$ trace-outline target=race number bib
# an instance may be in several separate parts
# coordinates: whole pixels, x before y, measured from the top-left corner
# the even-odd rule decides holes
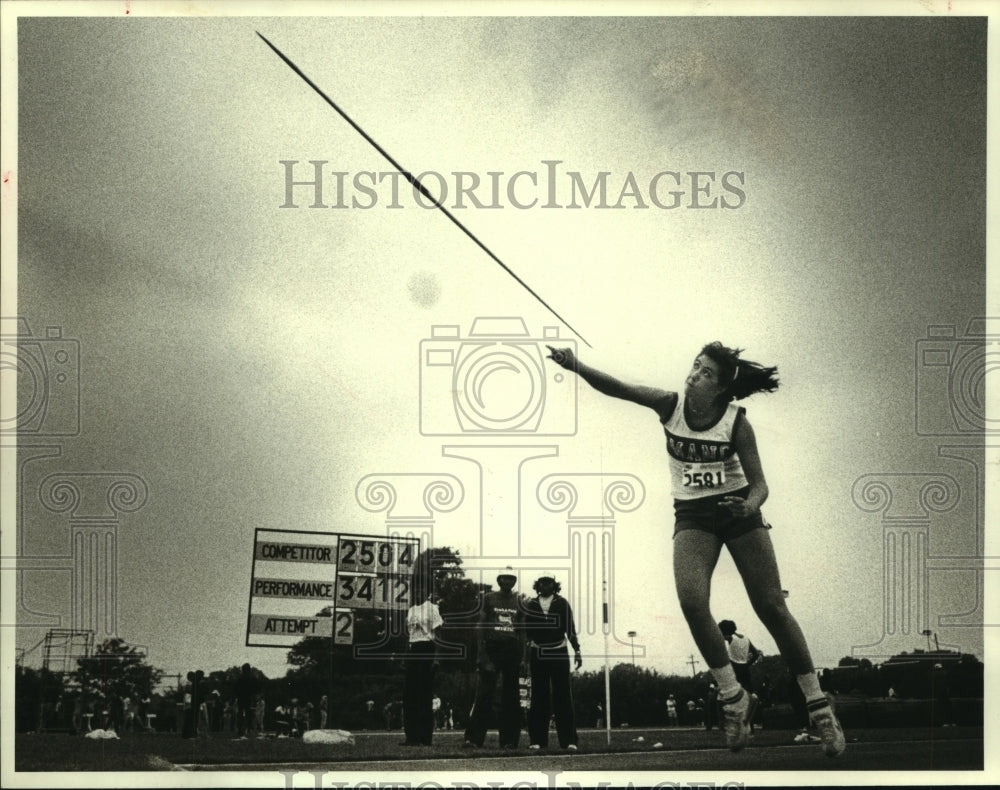
[[[725,465],[722,461],[712,463],[685,463],[682,470],[683,486],[688,489],[696,489],[713,488],[721,486],[725,483]]]

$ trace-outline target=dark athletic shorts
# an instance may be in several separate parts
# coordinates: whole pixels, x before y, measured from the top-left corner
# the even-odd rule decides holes
[[[769,524],[764,520],[760,512],[745,518],[736,517],[725,507],[719,504],[722,498],[729,496],[746,497],[749,487],[732,492],[689,500],[674,499],[675,519],[674,537],[680,531],[694,529],[711,533],[724,543],[758,528],[770,528]]]

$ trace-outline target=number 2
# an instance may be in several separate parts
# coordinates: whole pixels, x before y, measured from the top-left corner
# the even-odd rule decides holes
[[[342,564],[355,564],[354,556],[358,548],[353,540],[343,540],[341,546],[342,552],[341,561]]]
[[[395,602],[399,604],[409,604],[408,594],[409,596],[409,579],[405,577],[398,577],[396,580],[397,594],[396,592]],[[402,588],[401,592],[399,589],[400,585]]]

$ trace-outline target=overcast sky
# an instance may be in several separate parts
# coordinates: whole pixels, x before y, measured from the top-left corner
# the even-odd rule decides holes
[[[39,485],[55,473],[126,473],[145,481],[149,499],[117,525],[117,632],[169,672],[222,669],[248,660],[272,676],[283,674],[285,650],[244,647],[255,528],[384,534],[387,515],[361,507],[355,491],[366,476],[452,475],[461,482],[461,503],[435,516],[434,541],[473,557],[520,518],[522,565],[564,567],[567,514],[545,511],[535,492],[550,474],[602,475],[641,483],[642,505],[614,516],[613,654],[627,661],[627,631],[636,630],[637,664],[684,675],[695,649],[676,604],[671,575],[672,512],[663,435],[653,413],[579,388],[574,436],[421,434],[421,395],[453,396],[451,379],[426,366],[421,347],[435,325],[457,325],[466,339],[475,317],[521,317],[533,341],[550,325],[576,342],[583,360],[629,380],[677,390],[698,348],[716,338],[781,371],[781,389],[746,401],[772,494],[765,507],[790,603],[821,667],[852,653],[872,656],[927,646],[924,637],[890,617],[895,582],[886,583],[883,513],[861,509],[851,493],[866,474],[889,480],[897,497],[889,515],[925,531],[927,620],[942,644],[983,657],[982,593],[974,567],[983,550],[981,449],[970,464],[939,448],[977,444],[977,431],[956,422],[948,403],[984,397],[983,375],[957,396],[947,371],[924,364],[929,325],[955,326],[956,334],[932,349],[961,349],[969,320],[986,315],[986,22],[940,15],[902,18],[21,18],[17,30],[17,314],[41,337],[50,325],[80,344],[80,430],[75,437],[23,441],[60,450],[23,466],[18,545],[4,528],[4,555],[67,557],[70,519],[40,504]],[[403,184],[396,209],[386,179],[372,198],[351,186],[356,173],[393,168],[257,37],[266,35],[406,169],[442,173],[452,212],[577,331],[589,347],[437,210],[421,208]],[[70,626],[69,569],[55,562],[23,576],[23,607]],[[713,592],[714,615],[732,619],[768,654],[777,649],[750,609],[730,560],[722,558]],[[312,179],[311,160],[324,161],[325,204],[336,204],[336,172],[345,173],[347,208],[312,208],[312,188],[297,186],[287,208],[285,159],[298,181]],[[455,207],[455,170],[479,174],[481,202],[489,204],[495,177],[501,208]],[[571,208],[572,170],[589,186],[606,171],[609,208]],[[944,478],[945,506],[925,508],[908,486]],[[518,392],[525,379],[503,368],[482,384],[496,410],[501,385]],[[601,668],[600,632],[583,634],[586,670]],[[561,426],[572,398],[546,400],[543,424]],[[35,646],[46,628],[18,628],[18,647]],[[561,206],[545,208],[551,183]],[[548,379],[552,394],[571,386]]]

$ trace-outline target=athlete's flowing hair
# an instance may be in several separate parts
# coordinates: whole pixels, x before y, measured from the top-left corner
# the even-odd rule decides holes
[[[720,368],[720,381],[725,383],[725,389],[720,397],[727,401],[740,400],[758,392],[773,392],[780,386],[776,367],[764,365],[740,358],[743,349],[729,348],[717,340],[704,346],[700,353],[714,361]]]

